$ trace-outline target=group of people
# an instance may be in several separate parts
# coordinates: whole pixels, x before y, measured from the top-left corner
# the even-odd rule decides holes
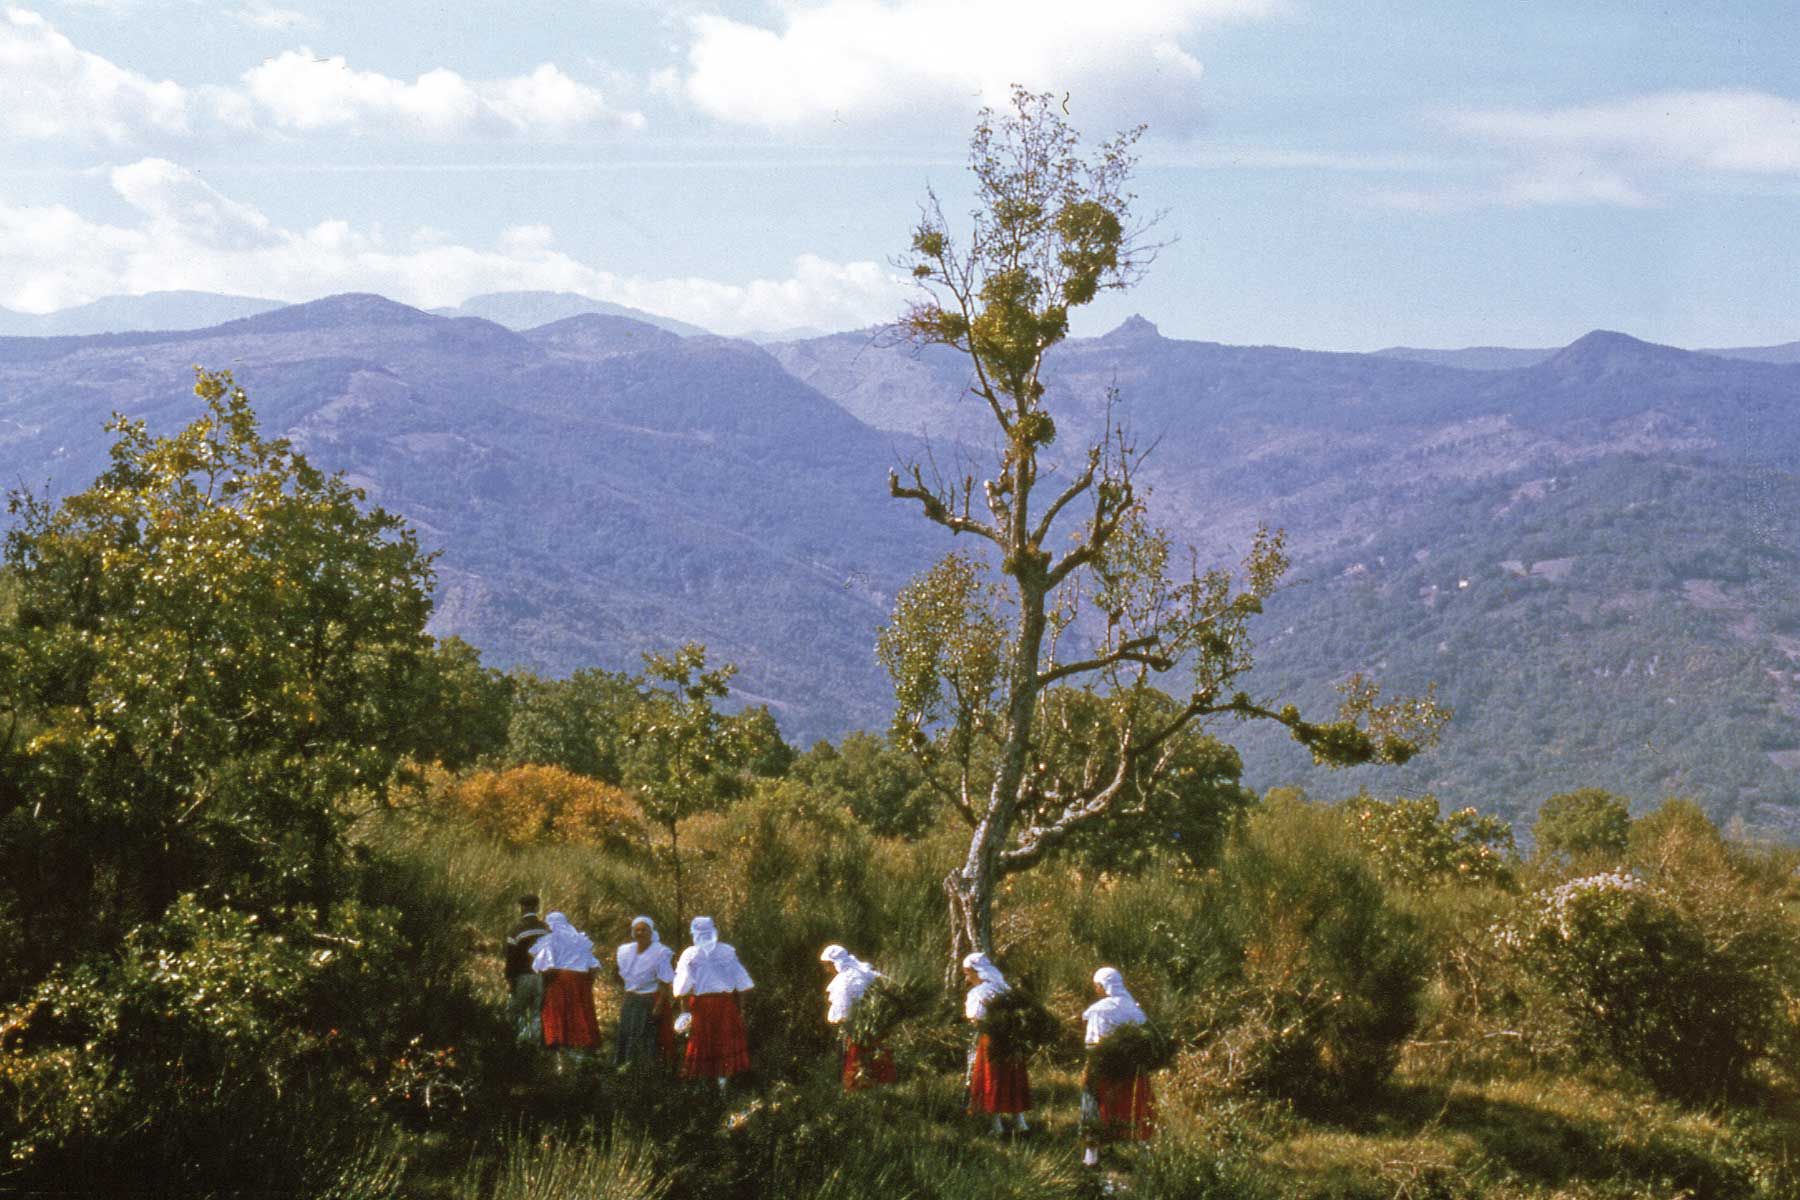
[[[614,1065],[677,1063],[683,1078],[713,1078],[721,1085],[750,1069],[749,1047],[738,997],[755,986],[731,945],[721,942],[711,917],[696,917],[690,926],[692,942],[676,960],[649,916],[637,916],[630,921],[630,939],[616,948],[615,961],[621,992],[614,1048]],[[601,1042],[593,988],[600,965],[591,938],[577,929],[561,911],[538,917],[539,898],[529,895],[519,898],[521,914],[505,938],[504,966],[512,1015],[521,1042],[558,1049],[594,1052]],[[688,1034],[685,1049],[678,1057],[674,1046],[677,1034]]]
[[[731,945],[720,941],[712,917],[695,917],[690,925],[691,944],[677,957],[662,943],[653,919],[639,915],[630,922],[630,938],[614,952],[621,999],[612,1061],[618,1066],[663,1063],[688,1079],[715,1079],[722,1090],[731,1078],[749,1071],[751,1059],[739,998],[755,986]],[[522,1042],[585,1051],[598,1049],[600,1038],[593,987],[600,965],[591,940],[558,911],[539,918],[536,895],[519,898],[521,914],[505,938],[505,968],[512,1012]],[[982,1027],[991,1004],[1012,989],[1002,972],[985,954],[972,953],[961,962],[967,990],[963,1012],[977,1031],[968,1054],[969,1113],[991,1118],[994,1133],[1031,1131],[1026,1113],[1033,1107],[1026,1057],[1000,1046]],[[1091,1053],[1082,1077],[1081,1118],[1085,1163],[1096,1164],[1100,1146],[1114,1140],[1148,1138],[1154,1126],[1154,1103],[1149,1081],[1141,1071],[1109,1076],[1102,1059]],[[1084,1010],[1084,1042],[1091,1050],[1116,1029],[1147,1020],[1118,970],[1102,966],[1092,978],[1098,998]],[[842,1027],[881,973],[835,943],[819,955],[831,975],[826,990],[826,1021]],[[894,1083],[899,1073],[888,1046],[843,1039],[842,1086],[849,1092]]]

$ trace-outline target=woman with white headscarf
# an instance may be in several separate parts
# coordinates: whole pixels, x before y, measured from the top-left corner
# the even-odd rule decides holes
[[[712,917],[695,917],[689,928],[694,943],[684,949],[676,965],[672,994],[685,1000],[691,1025],[681,1073],[683,1078],[716,1078],[722,1091],[729,1078],[750,1070],[750,1055],[738,995],[753,989],[754,983],[738,959],[734,946],[719,941]]]
[[[1032,1105],[1025,1058],[1001,1054],[987,1033],[978,1033],[969,1061],[969,1111],[971,1115],[990,1115],[994,1133],[1002,1133],[1009,1115],[1019,1133],[1030,1132],[1025,1113]],[[965,980],[971,987],[965,998],[964,1018],[978,1025],[986,1017],[989,1003],[1012,989],[1000,971],[985,954],[974,952],[964,958],[962,964]]]
[[[549,932],[537,939],[532,948],[532,969],[545,978],[544,997],[541,1013],[545,1046],[589,1050],[598,1046],[598,1027],[593,994],[593,977],[599,963],[592,951],[592,940],[575,928],[562,912],[552,912],[544,919]]]
[[[1147,1017],[1126,986],[1121,973],[1113,967],[1101,967],[1092,978],[1100,998],[1084,1011],[1086,1045],[1090,1052],[1082,1080],[1081,1115],[1085,1165],[1097,1165],[1100,1145],[1110,1140],[1148,1140],[1154,1129],[1154,1103],[1148,1075],[1139,1069],[1116,1074],[1103,1071],[1093,1049],[1121,1027],[1146,1023]]]
[[[865,993],[881,975],[873,967],[857,958],[840,945],[826,946],[819,959],[833,969],[833,976],[826,990],[828,1005],[827,1022],[834,1025],[843,1025]],[[842,1085],[846,1092],[896,1082],[897,1070],[891,1054],[884,1044],[863,1045],[845,1035],[842,1063]]]
[[[652,918],[639,915],[630,924],[631,940],[617,947],[616,961],[622,989],[613,1065],[650,1062],[654,1057],[669,1055],[673,1038],[669,1028],[670,986],[673,981],[673,952],[661,942]]]

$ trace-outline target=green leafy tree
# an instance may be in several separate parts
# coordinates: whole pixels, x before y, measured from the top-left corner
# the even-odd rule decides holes
[[[22,916],[59,930],[58,953],[66,956],[87,938],[107,945],[124,927],[156,916],[184,891],[240,905],[322,900],[332,893],[349,796],[379,794],[416,733],[414,675],[431,644],[424,631],[432,573],[411,531],[340,478],[319,472],[285,442],[261,437],[248,399],[227,373],[196,372],[205,414],[172,437],[152,436],[142,423],[115,417],[110,468],[88,488],[58,503],[15,493],[4,560],[15,589],[13,614],[0,628],[0,668],[12,676],[0,728],[14,730],[0,810],[0,877]]]
[[[915,837],[924,832],[933,816],[934,800],[915,758],[876,735],[860,731],[846,735],[837,746],[823,740],[794,761],[792,775],[812,787],[830,794],[852,812],[863,826],[881,836]]]
[[[1370,863],[1385,881],[1419,889],[1450,883],[1507,883],[1511,880],[1515,849],[1512,827],[1502,819],[1467,807],[1443,817],[1436,797],[1400,798],[1385,802],[1363,793],[1346,802],[1341,810],[1348,825],[1369,854]]]
[[[705,647],[688,642],[672,655],[646,654],[646,669],[638,684],[639,701],[630,715],[622,748],[623,780],[636,794],[645,816],[661,828],[667,838],[677,923],[685,919],[685,894],[680,842],[680,823],[691,816],[722,809],[748,792],[749,742],[740,723],[718,709],[716,702],[728,696],[734,664],[707,669]]]
[[[481,664],[478,649],[454,636],[437,640],[422,658],[414,678],[417,691],[415,742],[410,752],[419,761],[436,762],[454,771],[503,754],[508,744],[515,682],[504,673]]]
[[[911,239],[909,266],[923,293],[900,323],[916,343],[947,346],[967,357],[973,395],[993,421],[995,458],[977,474],[949,479],[917,462],[889,477],[890,494],[918,505],[925,518],[980,545],[980,555],[950,555],[903,591],[878,652],[896,687],[896,735],[926,759],[930,776],[971,831],[965,861],[945,879],[954,955],[971,946],[992,950],[994,890],[1005,875],[1030,868],[1072,836],[1116,821],[1129,797],[1179,762],[1179,735],[1198,722],[1225,714],[1279,721],[1327,763],[1401,762],[1414,754],[1442,716],[1429,702],[1382,705],[1373,686],[1352,680],[1338,720],[1310,724],[1294,709],[1261,703],[1236,685],[1251,660],[1247,627],[1287,566],[1279,534],[1258,533],[1240,575],[1183,564],[1169,538],[1150,524],[1138,473],[1144,457],[1130,434],[1111,420],[1095,443],[1060,463],[1048,456],[1059,432],[1041,381],[1045,354],[1068,334],[1069,311],[1139,280],[1155,254],[1134,222],[1129,184],[1140,130],[1123,132],[1086,158],[1054,98],[1017,89],[1007,115],[984,111],[970,145],[977,204],[965,239],[955,238],[935,196],[930,197]],[[1085,689],[1112,707],[1110,748],[1091,760],[1111,769],[1094,775],[1054,773],[1040,747],[1039,702],[1051,688]],[[1172,709],[1154,700],[1152,680],[1182,669],[1188,676]]]
[[[1533,826],[1533,836],[1539,856],[1564,858],[1572,861],[1616,861],[1625,854],[1630,839],[1631,821],[1627,800],[1602,789],[1589,787],[1555,795],[1545,801]]]
[[[636,682],[629,675],[585,668],[563,679],[543,679],[521,669],[510,676],[514,691],[505,754],[508,763],[556,766],[574,773],[616,784],[622,781],[621,753],[631,712],[639,700]]]

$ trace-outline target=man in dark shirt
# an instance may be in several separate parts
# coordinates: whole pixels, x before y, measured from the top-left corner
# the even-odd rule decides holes
[[[509,930],[503,945],[505,978],[509,994],[509,1012],[514,1021],[521,1044],[542,1044],[541,1013],[543,995],[542,977],[532,969],[532,949],[537,940],[550,932],[538,914],[539,900],[534,894],[519,897],[521,915]]]

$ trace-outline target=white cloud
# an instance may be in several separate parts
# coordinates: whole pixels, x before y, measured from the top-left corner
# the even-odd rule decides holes
[[[191,97],[187,89],[169,80],[156,81],[80,49],[36,13],[9,6],[0,12],[0,138],[31,140],[66,138],[123,143],[151,134],[185,134],[189,129]]]
[[[445,68],[434,69],[409,82],[373,72],[353,69],[343,56],[321,57],[305,49],[285,52],[244,73],[241,85],[256,119],[288,132],[335,130],[358,133],[389,129],[442,138],[471,135],[542,134],[565,135],[598,125],[642,126],[642,115],[612,110],[597,90],[570,78],[553,64],[545,63],[528,75],[492,81],[471,81]]]
[[[1202,65],[1182,43],[1213,22],[1266,15],[1278,7],[1277,0],[907,0],[778,0],[778,29],[707,13],[691,17],[684,90],[690,101],[707,114],[732,123],[784,129],[821,125],[837,120],[882,120],[925,111],[1004,103],[1012,84],[1077,89],[1084,101],[1122,88],[1186,96]]]
[[[409,81],[354,67],[342,56],[320,56],[307,49],[288,50],[244,72],[236,84],[187,87],[170,80],[155,81],[77,47],[36,13],[9,7],[0,14],[0,139],[102,141],[120,144],[209,133],[262,131],[293,135],[327,132],[360,135],[388,133],[444,140],[501,137],[565,137],[595,129],[640,128],[643,115],[611,106],[598,90],[546,62],[523,76],[473,81],[441,66]],[[279,24],[298,14],[255,2],[240,10],[252,20]]]
[[[871,262],[839,263],[803,254],[786,278],[730,282],[701,278],[638,278],[610,272],[559,250],[549,227],[526,224],[501,231],[491,249],[456,243],[429,227],[394,236],[339,220],[324,220],[304,229],[284,229],[253,208],[223,195],[186,168],[158,158],[115,168],[108,176],[115,191],[139,216],[133,224],[97,222],[64,206],[9,206],[0,202],[0,306],[30,312],[50,311],[104,296],[172,289],[207,290],[302,300],[343,291],[372,291],[423,307],[455,304],[475,293],[524,289],[565,290],[657,312],[727,334],[803,325],[833,328],[857,327],[892,317],[907,294],[906,283],[887,267]]]
[[[1758,92],[1736,90],[1663,92],[1582,106],[1545,110],[1514,109],[1459,112],[1447,118],[1451,127],[1478,138],[1527,150],[1562,155],[1586,155],[1653,169],[1763,174],[1800,174],[1800,102]]]
[[[267,0],[248,0],[233,9],[233,14],[243,23],[254,27],[284,32],[313,27],[318,23],[306,14],[294,10],[280,7]]]
[[[1445,115],[1440,122],[1457,133],[1499,149],[1513,160],[1507,171],[1488,187],[1378,193],[1376,201],[1391,206],[1423,210],[1457,209],[1485,205],[1607,205],[1637,207],[1651,205],[1683,176],[1707,175],[1719,178],[1800,174],[1800,102],[1742,89],[1659,93],[1554,109],[1466,110]]]

